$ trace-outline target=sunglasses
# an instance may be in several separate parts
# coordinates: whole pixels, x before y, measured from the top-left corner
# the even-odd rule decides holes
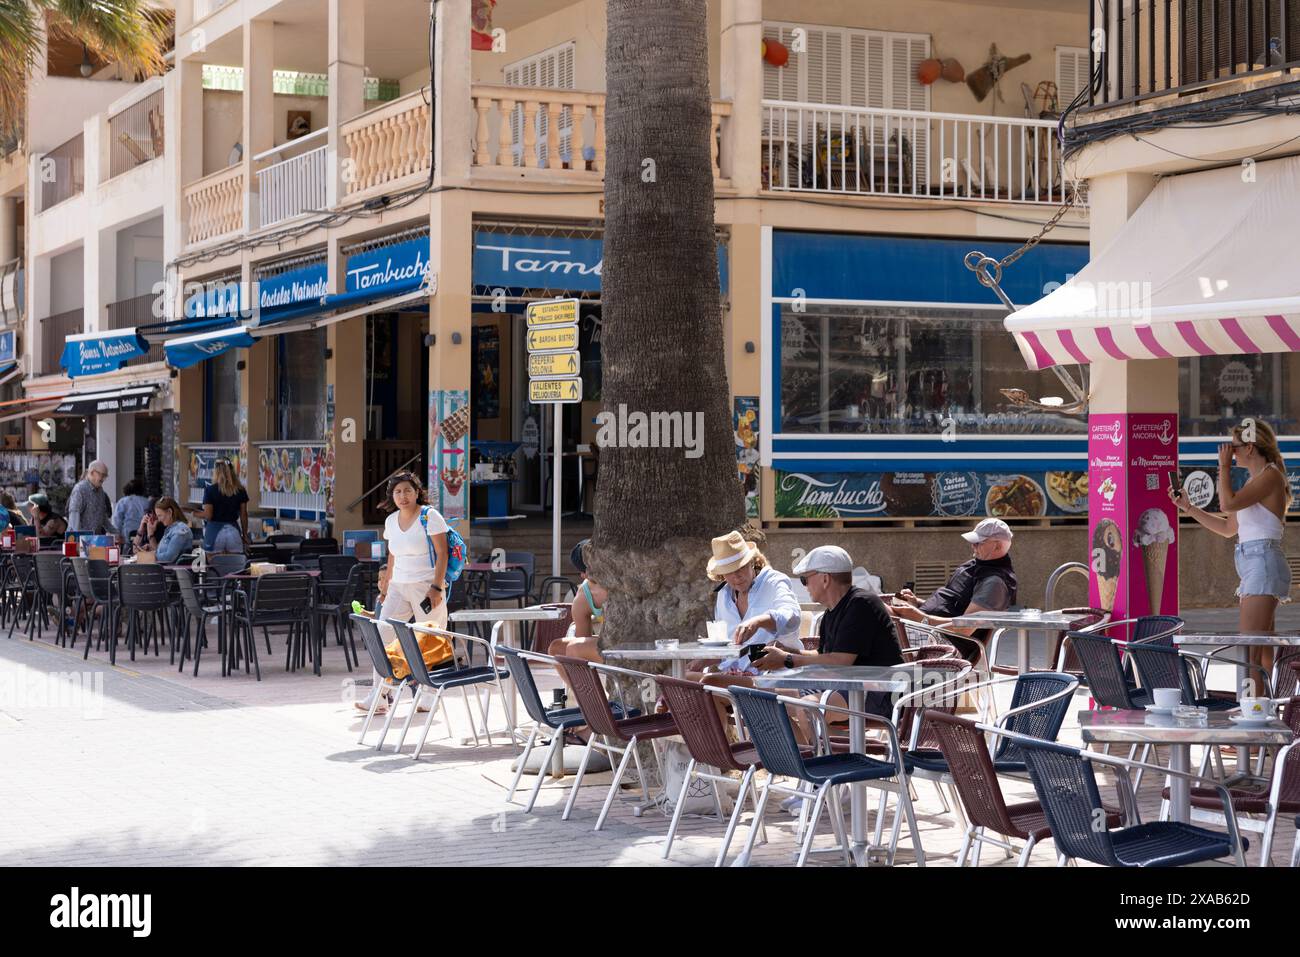
[[[808,575],[799,576],[801,577],[799,579],[802,585],[807,586],[809,581],[809,577],[814,574],[824,574],[815,572]]]

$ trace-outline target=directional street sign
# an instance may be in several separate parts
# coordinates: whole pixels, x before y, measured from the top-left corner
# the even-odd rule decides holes
[[[533,403],[576,403],[581,401],[583,392],[581,377],[555,379],[530,379],[529,386],[529,401]]]
[[[580,370],[580,357],[577,350],[559,353],[529,355],[528,362],[528,373],[531,378],[539,378],[570,377],[577,375]]]
[[[576,298],[533,302],[526,306],[526,321],[529,328],[541,326],[570,325],[578,323],[579,302]]]
[[[579,337],[577,324],[558,326],[548,326],[529,329],[527,333],[527,348],[530,354],[570,351],[578,348]]]

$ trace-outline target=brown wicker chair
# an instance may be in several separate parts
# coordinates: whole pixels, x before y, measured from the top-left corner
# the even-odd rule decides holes
[[[982,843],[991,843],[1010,851],[1012,838],[1025,842],[1017,865],[1026,867],[1034,845],[1052,835],[1045,814],[1038,800],[1006,805],[987,744],[974,722],[951,714],[927,710],[926,727],[934,737],[952,772],[952,777],[966,814],[967,828],[957,859],[958,866],[965,866],[968,856],[972,855],[977,865]],[[1107,827],[1117,827],[1123,822],[1119,809],[1105,806]],[[1003,836],[1004,840],[986,836],[987,829]]]

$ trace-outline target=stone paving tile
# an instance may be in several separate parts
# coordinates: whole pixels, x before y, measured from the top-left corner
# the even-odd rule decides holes
[[[721,843],[723,824],[711,818],[686,816],[669,861],[661,859],[668,819],[656,809],[634,818],[628,790],[599,834],[591,830],[609,782],[609,773],[588,776],[570,822],[559,820],[569,784],[544,786],[533,815],[503,800],[517,750],[502,741],[475,750],[458,743],[470,733],[463,707],[451,702],[452,740],[435,738],[443,730],[440,717],[419,762],[412,762],[413,736],[399,756],[389,750],[398,738],[391,732],[384,754],[355,743],[361,722],[351,703],[349,681],[369,673],[348,674],[338,647],[327,648],[324,675],[284,672],[282,655],[265,655],[262,682],[241,674],[222,678],[217,658],[209,653],[197,678],[168,664],[166,651],[109,666],[102,651],[83,661],[80,650],[17,638],[0,641],[0,751],[11,774],[0,774],[0,865],[383,865],[393,863],[440,865],[711,865]],[[928,782],[918,783],[918,813],[928,864],[951,867],[962,836]],[[794,855],[793,816],[769,813],[768,844],[755,848],[755,864],[789,865]],[[1147,780],[1140,795],[1144,819],[1155,819],[1159,784]],[[1274,861],[1288,860],[1295,828],[1280,824]],[[1003,782],[1009,801],[1033,797],[1027,782]],[[1033,865],[1054,865],[1050,842],[1035,850]],[[991,847],[983,855],[984,866],[1014,865]],[[103,695],[77,699],[67,692],[78,683]],[[749,832],[742,823],[732,850],[738,853]],[[1071,719],[1061,737],[1077,741],[1077,724]],[[828,821],[817,846],[832,847]],[[493,703],[493,727],[502,726],[500,704]],[[835,855],[820,855],[813,863],[835,863]],[[899,858],[912,860],[906,837]],[[542,675],[543,693],[556,682]]]

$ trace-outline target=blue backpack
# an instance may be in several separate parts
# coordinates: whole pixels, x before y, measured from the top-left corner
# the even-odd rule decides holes
[[[446,574],[446,583],[454,582],[460,578],[466,561],[467,550],[465,541],[452,526],[454,522],[448,524],[447,538],[448,552],[448,560]],[[420,512],[420,520],[424,530],[430,553],[430,564],[436,567],[436,558],[428,532],[427,507]]]

